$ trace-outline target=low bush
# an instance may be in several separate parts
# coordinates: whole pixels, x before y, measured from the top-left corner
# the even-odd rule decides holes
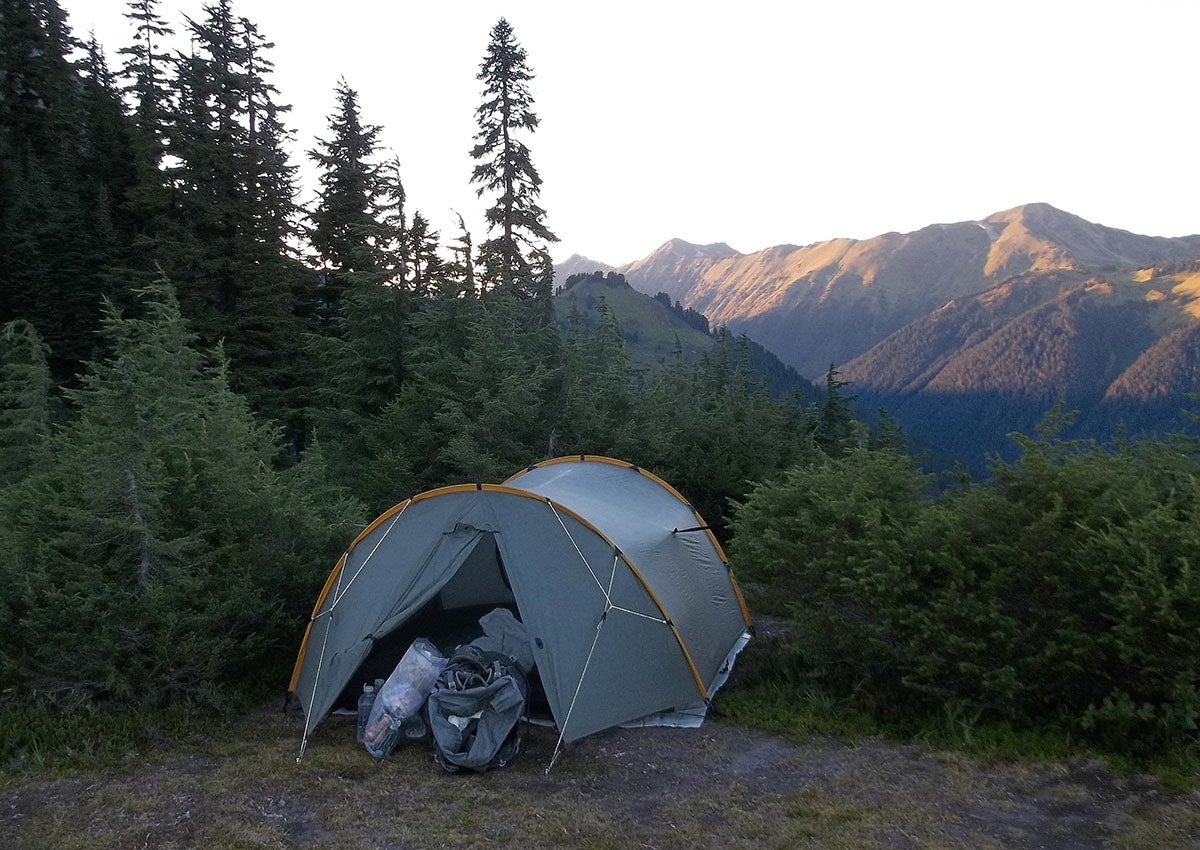
[[[757,609],[789,619],[806,662],[800,680],[816,683],[887,724],[918,714],[935,725],[949,710],[972,725],[997,723],[1019,728],[1055,726],[1113,751],[1142,757],[1174,750],[1200,753],[1200,657],[1195,644],[1200,625],[1200,461],[1195,443],[1179,437],[1102,447],[1089,443],[1066,443],[1047,433],[1019,439],[1024,454],[1011,465],[996,464],[993,481],[959,487],[935,499],[926,494],[928,481],[907,457],[891,452],[861,449],[794,468],[778,481],[761,484],[734,512],[731,558]]]

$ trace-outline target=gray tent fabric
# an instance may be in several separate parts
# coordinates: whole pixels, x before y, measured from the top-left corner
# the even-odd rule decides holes
[[[448,612],[465,604],[515,607],[562,741],[570,742],[606,728],[708,699],[727,673],[726,659],[750,627],[749,617],[723,551],[694,509],[667,483],[629,463],[595,456],[576,456],[537,463],[499,485],[460,485],[422,493],[387,511],[357,537],[335,567],[317,601],[298,656],[290,687],[306,713],[305,740],[328,713],[377,643],[430,604]]]

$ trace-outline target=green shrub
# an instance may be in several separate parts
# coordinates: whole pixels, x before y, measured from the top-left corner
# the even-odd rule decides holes
[[[914,713],[937,719],[951,709],[973,723],[1062,724],[1116,751],[1140,753],[1197,746],[1200,715],[1200,583],[1194,567],[1200,563],[1200,468],[1193,443],[1180,439],[1122,444],[1112,449],[1057,441],[1051,433],[1020,439],[1024,455],[1012,465],[997,464],[993,482],[961,487],[936,500],[922,495],[926,482],[908,459],[890,452],[859,450],[790,470],[779,482],[761,484],[735,510],[730,555],[757,608],[792,620],[808,666],[806,676],[842,696],[856,694],[857,704],[889,723]]]
[[[0,670],[7,676],[3,701],[24,704],[40,701],[60,707],[96,701],[123,706],[186,703],[224,704],[228,692],[270,678],[282,690],[308,608],[359,511],[354,502],[326,483],[318,451],[284,475],[275,471],[276,433],[256,423],[243,400],[230,390],[221,352],[209,357],[195,351],[169,286],[145,292],[143,318],[126,318],[110,309],[104,322],[110,356],[92,365],[71,397],[77,416],[47,434],[41,464],[0,493],[0,582],[6,590],[0,626]]]

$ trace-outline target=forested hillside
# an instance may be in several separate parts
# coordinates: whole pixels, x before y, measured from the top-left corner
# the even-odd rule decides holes
[[[159,17],[154,0],[129,4],[129,43],[114,53],[76,40],[57,1],[6,0],[0,7],[0,451],[6,477],[0,483],[0,650],[5,700],[51,699],[58,705],[222,700],[221,695],[267,677],[277,689],[326,572],[366,520],[417,491],[465,481],[500,481],[547,454],[592,453],[623,457],[655,471],[684,491],[723,534],[729,501],[759,479],[846,438],[850,412],[806,392],[771,395],[751,364],[750,348],[681,313],[689,354],[633,363],[618,320],[556,322],[549,216],[538,204],[541,183],[528,142],[538,124],[526,54],[504,19],[492,28],[479,69],[481,95],[475,138],[459,140],[476,164],[462,179],[478,189],[489,231],[442,236],[410,202],[397,164],[385,156],[384,134],[347,80],[330,92],[327,130],[320,139],[296,140],[287,128],[285,95],[272,84],[269,38],[222,0],[182,24]],[[319,186],[314,204],[298,205],[293,147],[313,161]],[[181,24],[192,46],[188,54],[164,54],[158,45]],[[629,291],[676,320],[674,309]],[[630,313],[630,334],[648,333]]]
[[[885,407],[915,432],[918,422],[923,439],[954,453],[980,471],[988,453],[1014,457],[1016,446],[1007,436],[1014,431],[1029,432],[1054,404],[1061,402],[1077,412],[1069,433],[1102,439],[1122,428],[1131,433],[1169,433],[1189,426],[1181,411],[1188,406],[1188,395],[1200,389],[1198,333],[1200,324],[1192,314],[1195,304],[1187,283],[1195,277],[1195,262],[1144,269],[1114,269],[1101,273],[1088,270],[1057,269],[1016,275],[975,296],[954,299],[935,312],[901,329],[843,368],[865,404]]]
[[[756,342],[742,335],[734,341],[726,328],[711,326],[706,316],[671,300],[665,291],[658,293],[652,298],[632,288],[621,273],[593,271],[570,273],[556,289],[555,307],[561,329],[570,336],[615,324],[630,355],[631,364],[636,371],[654,370],[673,362],[694,364],[722,347],[735,346],[738,357],[745,360],[754,382],[764,382],[771,395],[777,399],[795,392],[805,402],[816,402],[820,398],[813,385]],[[556,272],[560,277],[564,267],[556,266]]]

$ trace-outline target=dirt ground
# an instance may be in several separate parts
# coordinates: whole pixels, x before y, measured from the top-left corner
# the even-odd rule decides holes
[[[985,848],[1092,850],[1099,848],[1200,848],[1200,793],[1165,795],[1146,777],[1112,775],[1093,763],[1050,767],[982,766],[963,756],[870,740],[853,743],[815,736],[801,744],[709,720],[700,730],[653,729],[615,730],[575,742],[547,774],[556,739],[554,730],[532,726],[523,755],[509,768],[482,775],[448,776],[433,763],[427,742],[408,742],[389,759],[376,762],[354,741],[353,717],[332,717],[312,740],[302,763],[296,763],[302,718],[265,711],[205,745],[133,759],[122,770],[52,777],[10,774],[0,781],[0,848],[39,850],[46,848],[386,848],[464,847]]]

